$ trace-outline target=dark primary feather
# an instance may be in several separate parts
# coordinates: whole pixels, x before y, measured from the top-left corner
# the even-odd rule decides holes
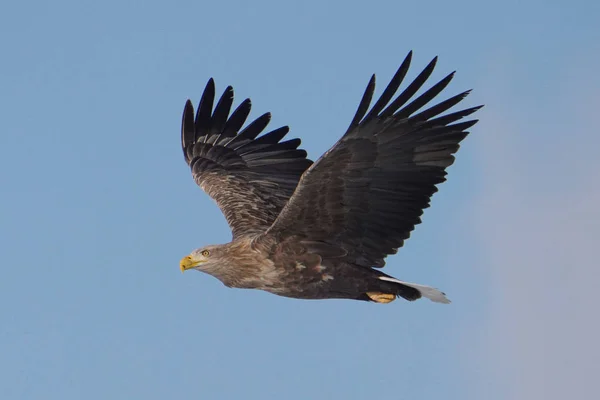
[[[233,102],[233,88],[227,87],[214,109],[215,89],[214,81],[210,79],[203,94],[195,118],[193,105],[188,99],[184,109],[182,121],[182,147],[185,159],[191,169],[195,182],[216,201],[224,214],[233,232],[234,239],[244,235],[263,232],[272,224],[296,187],[300,176],[313,162],[306,158],[306,152],[299,148],[300,138],[281,142],[289,130],[288,127],[282,127],[257,137],[267,126],[270,120],[270,114],[264,114],[241,130],[250,112],[251,104],[249,99],[245,100],[229,115]]]
[[[396,252],[420,221],[423,210],[429,206],[431,197],[437,190],[436,185],[445,181],[445,169],[452,164],[460,141],[468,135],[467,129],[475,124],[476,120],[454,123],[480,109],[475,107],[439,116],[463,99],[469,92],[464,92],[418,113],[446,87],[453,77],[452,73],[407,104],[429,78],[436,64],[437,57],[399,94],[393,99],[410,65],[412,54],[410,52],[371,111],[367,112],[375,87],[374,76],[370,81],[348,130],[336,145],[307,170],[301,179],[295,192],[273,225],[267,232],[281,239],[293,236],[337,246],[346,252],[345,261],[365,267],[383,267],[385,257]]]

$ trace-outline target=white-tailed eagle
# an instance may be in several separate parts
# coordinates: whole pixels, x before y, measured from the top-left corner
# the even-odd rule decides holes
[[[445,113],[467,96],[466,91],[424,109],[454,78],[452,73],[413,99],[433,71],[437,58],[433,59],[415,79],[397,94],[411,62],[412,51],[405,59],[381,96],[369,110],[376,82],[373,74],[347,131],[335,145],[314,163],[308,159],[306,151],[299,149],[300,139],[283,140],[289,130],[287,125],[259,136],[269,124],[270,114],[266,113],[243,127],[251,109],[250,99],[245,100],[231,113],[234,89],[227,87],[215,106],[215,87],[213,79],[209,80],[195,115],[192,103],[188,99],[183,114],[181,141],[184,155],[196,183],[217,202],[232,230],[233,238],[230,243],[199,248],[181,260],[181,270],[196,269],[212,275],[229,287],[259,289],[283,296],[304,299],[342,298],[387,303],[399,297],[412,301],[424,297],[443,303],[449,302],[443,292],[431,287],[402,281],[381,272],[386,257],[397,252],[417,224],[432,195],[446,178],[446,168],[452,164],[460,143],[477,120],[460,121],[478,110],[481,106]]]

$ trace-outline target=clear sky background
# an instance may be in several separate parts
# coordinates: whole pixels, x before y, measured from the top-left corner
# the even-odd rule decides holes
[[[0,267],[0,399],[376,399],[563,399],[597,395],[600,325],[598,321],[600,165],[598,161],[600,92],[600,6],[594,1],[411,2],[393,1],[148,1],[5,1],[0,8]],[[314,160],[330,147],[346,129],[371,73],[378,74],[379,92],[411,48],[415,51],[411,78],[435,55],[441,56],[434,78],[458,71],[445,96],[474,88],[464,106],[486,104],[439,193],[407,245],[387,262],[386,273],[442,288],[454,302],[450,305],[398,301],[386,306],[350,301],[298,301],[256,291],[230,290],[206,274],[179,272],[178,259],[203,244],[228,242],[231,234],[215,203],[194,184],[179,147],[180,114],[187,97],[196,104],[208,78],[215,76],[218,92],[233,84],[237,103],[251,96],[254,117],[271,110],[274,127],[288,124]]]

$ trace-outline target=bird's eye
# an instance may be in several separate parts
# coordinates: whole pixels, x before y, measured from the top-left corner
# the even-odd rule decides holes
[[[201,253],[202,256],[207,257],[211,254],[210,253],[208,250],[203,250]]]

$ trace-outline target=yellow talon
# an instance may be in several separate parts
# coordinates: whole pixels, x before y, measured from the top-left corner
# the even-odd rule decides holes
[[[385,304],[389,303],[395,300],[396,299],[396,295],[388,293],[374,292],[368,292],[366,293],[369,298],[375,302]]]

